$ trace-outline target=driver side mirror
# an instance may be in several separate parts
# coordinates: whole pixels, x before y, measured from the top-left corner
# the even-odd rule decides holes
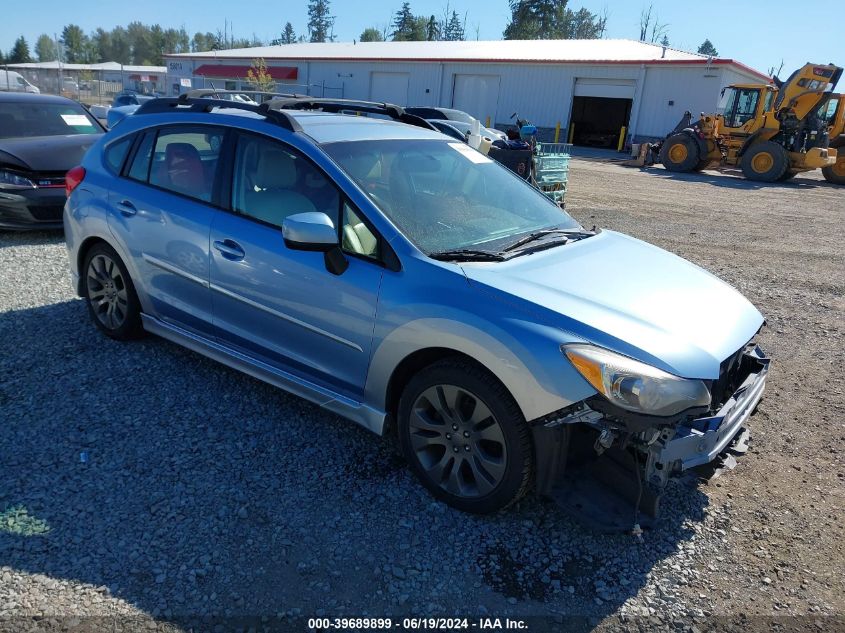
[[[328,271],[336,275],[340,275],[347,269],[349,264],[340,247],[337,231],[332,221],[324,212],[306,212],[291,215],[284,219],[282,225],[282,233],[286,246],[293,250],[318,251],[324,253],[325,264]]]

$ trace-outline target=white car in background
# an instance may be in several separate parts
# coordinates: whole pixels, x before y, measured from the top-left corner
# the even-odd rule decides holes
[[[4,70],[0,70],[0,91],[9,91],[24,92],[36,94],[40,94],[40,89],[32,84],[18,72]]]

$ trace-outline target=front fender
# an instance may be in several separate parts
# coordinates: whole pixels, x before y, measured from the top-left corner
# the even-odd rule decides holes
[[[386,410],[386,396],[392,374],[402,361],[413,353],[430,348],[444,348],[453,350],[474,359],[497,377],[510,392],[527,420],[536,419],[594,395],[595,391],[577,373],[560,351],[560,345],[573,339],[562,331],[524,321],[511,320],[507,329],[491,322],[479,322],[477,317],[468,312],[449,318],[437,317],[421,318],[409,321],[394,329],[375,347],[365,387],[365,400],[380,410]]]

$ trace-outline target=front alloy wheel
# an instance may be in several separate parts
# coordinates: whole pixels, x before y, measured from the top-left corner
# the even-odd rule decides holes
[[[533,469],[533,454],[528,426],[511,395],[497,379],[479,366],[462,359],[448,359],[430,366],[418,373],[405,388],[399,403],[399,439],[404,454],[414,472],[434,496],[461,510],[480,513],[494,512],[518,500],[528,489]]]
[[[501,426],[486,404],[475,394],[454,385],[434,385],[420,394],[413,405],[410,422],[411,431],[410,438],[414,453],[430,480],[452,495],[471,498],[490,494],[503,479],[507,460],[507,448]]]

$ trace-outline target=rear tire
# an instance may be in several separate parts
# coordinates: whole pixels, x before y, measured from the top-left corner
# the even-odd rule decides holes
[[[660,161],[667,170],[675,172],[687,172],[694,171],[703,159],[700,155],[700,149],[696,140],[686,133],[678,133],[669,137],[664,143],[661,149],[659,157]]]
[[[763,182],[775,182],[781,179],[789,168],[789,158],[785,149],[773,141],[764,141],[754,145],[748,149],[742,157],[740,164],[743,173],[746,179]]]
[[[485,514],[500,510],[514,503],[526,493],[532,480],[534,463],[530,430],[514,399],[501,383],[487,371],[468,361],[456,358],[443,360],[424,369],[411,379],[401,395],[398,410],[398,430],[401,449],[413,472],[435,497],[462,511]]]
[[[131,279],[123,262],[114,249],[105,243],[97,243],[86,254],[81,272],[82,276],[82,288],[90,316],[99,330],[111,338],[118,340],[127,340],[139,337],[143,333],[140,304]]]
[[[839,185],[845,185],[845,158],[839,158],[835,164],[822,169],[822,173],[824,177],[828,182]]]

